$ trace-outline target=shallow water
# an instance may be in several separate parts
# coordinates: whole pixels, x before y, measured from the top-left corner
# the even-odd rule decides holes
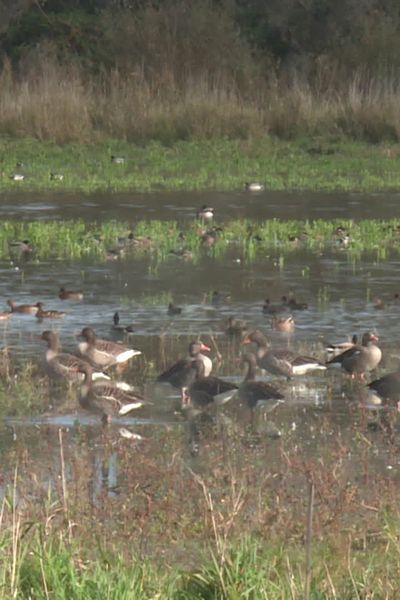
[[[322,444],[328,454],[330,445],[339,436],[349,448],[349,474],[355,479],[359,451],[353,432],[359,426],[377,450],[371,460],[372,469],[397,481],[400,464],[386,445],[384,433],[368,428],[380,418],[372,412],[361,419],[358,408],[363,395],[363,384],[351,384],[341,372],[320,373],[300,378],[293,383],[277,382],[286,393],[286,403],[267,416],[260,411],[255,423],[247,411],[233,402],[211,417],[212,429],[197,420],[191,421],[179,411],[178,393],[152,388],[153,377],[186,351],[189,340],[198,335],[211,346],[216,372],[236,382],[241,380],[240,347],[225,336],[226,317],[233,315],[246,320],[251,328],[259,328],[268,333],[275,347],[289,347],[324,357],[323,345],[374,328],[380,336],[386,369],[399,364],[400,307],[392,302],[394,294],[400,291],[398,279],[400,260],[396,252],[380,263],[371,254],[352,264],[339,248],[313,252],[300,248],[283,256],[277,251],[248,263],[234,246],[222,258],[204,254],[198,263],[185,262],[173,256],[155,269],[149,256],[129,256],[101,265],[87,261],[17,261],[0,263],[0,293],[3,299],[14,298],[20,303],[42,301],[46,307],[66,311],[65,319],[40,322],[34,317],[14,314],[8,322],[0,322],[0,338],[19,367],[27,360],[43,365],[44,347],[39,334],[48,327],[58,330],[64,350],[75,350],[77,333],[84,325],[92,325],[100,336],[124,341],[143,351],[125,377],[145,389],[153,405],[137,412],[137,418],[119,419],[109,429],[106,437],[133,457],[141,455],[155,461],[166,445],[194,468],[207,469],[207,457],[218,430],[240,467],[241,448],[267,448],[279,463],[273,447],[288,440],[299,445],[306,456],[315,456]],[[254,218],[388,218],[398,216],[398,195],[320,194],[267,194],[165,194],[98,196],[51,195],[33,196],[3,195],[0,210],[0,217],[28,220],[81,218],[99,221],[114,218],[132,223],[139,219],[191,219],[202,203],[213,204],[221,221],[239,217]],[[0,442],[5,487],[11,480],[17,454],[29,449],[29,468],[35,470],[39,481],[55,478],[59,467],[59,429],[63,429],[67,464],[80,452],[82,443],[91,456],[93,489],[105,486],[112,491],[123,476],[119,466],[119,452],[113,454],[106,476],[100,466],[104,435],[97,419],[79,410],[74,396],[66,396],[66,391],[56,394],[44,413],[26,417],[3,415]],[[296,330],[291,336],[271,331],[270,318],[260,310],[266,296],[274,303],[290,292],[310,305],[308,310],[295,312]],[[83,302],[61,302],[56,295],[61,284],[68,289],[84,289]],[[112,316],[119,309],[122,324],[134,324],[135,334],[128,339],[112,329]],[[212,290],[228,291],[232,299],[216,308],[210,302]],[[119,431],[122,426],[143,435],[145,441],[126,440]],[[171,300],[183,307],[182,315],[169,317],[166,307]],[[378,295],[388,302],[384,310],[377,310],[371,300]],[[218,351],[223,359],[219,366],[216,359]]]

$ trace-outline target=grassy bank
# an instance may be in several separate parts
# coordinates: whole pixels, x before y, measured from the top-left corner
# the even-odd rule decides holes
[[[379,474],[368,462],[381,444],[393,451],[389,440],[353,425],[355,434],[350,447],[360,461],[356,476],[346,460],[350,449],[348,435],[323,449],[323,441],[331,425],[318,418],[318,439],[321,444],[318,459],[306,458],[306,444],[288,435],[279,444],[261,437],[250,446],[244,433],[226,437],[209,433],[200,463],[189,460],[179,433],[163,429],[139,446],[116,440],[111,431],[100,433],[91,428],[72,431],[43,430],[41,436],[31,436],[30,452],[19,451],[15,442],[10,444],[5,459],[6,471],[13,465],[4,483],[5,494],[0,513],[0,594],[2,598],[109,599],[240,600],[299,600],[303,598],[306,575],[304,538],[307,508],[307,478],[313,480],[315,491],[314,535],[312,540],[311,599],[380,599],[396,597],[400,562],[398,496],[396,480],[386,473]],[[117,455],[119,476],[115,494],[108,486],[107,469]],[[95,463],[102,459],[103,486],[93,485]],[[51,450],[41,464],[33,460],[38,445]]]
[[[121,191],[206,190],[243,190],[245,181],[259,181],[271,190],[345,190],[374,191],[400,188],[400,145],[396,143],[371,144],[347,141],[339,138],[306,138],[291,142],[270,138],[234,141],[225,139],[196,141],[178,141],[168,146],[155,141],[142,146],[124,141],[111,140],[92,144],[67,144],[63,145],[30,139],[16,139],[1,137],[0,142],[0,191],[38,191],[42,190],[91,192],[97,190]],[[23,181],[14,181],[11,176],[16,173],[25,175]],[[123,165],[113,162],[111,156],[124,157]],[[62,180],[51,177],[51,173],[62,176]]]

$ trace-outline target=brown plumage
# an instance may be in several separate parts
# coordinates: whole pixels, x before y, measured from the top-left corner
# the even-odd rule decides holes
[[[38,310],[37,304],[25,304],[17,305],[17,303],[13,300],[9,299],[8,301],[7,299],[7,303],[10,307],[12,313],[13,312],[24,314],[36,315],[36,314]]]
[[[269,404],[271,409],[278,405],[284,398],[283,394],[272,385],[267,382],[255,380],[255,370],[257,362],[257,359],[255,355],[250,353],[243,357],[243,361],[247,366],[247,371],[243,381],[240,385],[238,391],[239,398],[250,408],[253,409],[261,402]]]

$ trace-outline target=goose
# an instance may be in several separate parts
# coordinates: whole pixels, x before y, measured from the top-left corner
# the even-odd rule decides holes
[[[274,408],[284,400],[284,395],[272,385],[267,382],[255,380],[255,371],[257,363],[257,359],[255,355],[251,353],[245,355],[242,360],[247,366],[247,371],[243,381],[239,386],[238,391],[238,395],[241,401],[247,405],[249,409],[254,409],[261,402],[269,404],[271,410]]]
[[[84,360],[70,353],[61,353],[60,350],[59,338],[56,332],[50,330],[42,331],[41,339],[47,342],[48,346],[45,356],[49,375],[56,378],[68,380],[70,382],[83,382],[84,376],[82,369],[88,364]],[[95,370],[92,374],[93,380],[100,379],[111,379],[105,374]]]
[[[79,392],[79,403],[81,407],[95,414],[101,415],[103,424],[110,423],[112,416],[124,416],[137,409],[143,406],[152,404],[138,393],[131,391],[126,391],[110,383],[99,384],[99,383],[93,384],[93,370],[90,364],[85,363],[80,369],[84,376],[84,381]]]
[[[11,312],[16,313],[27,314],[36,315],[38,311],[38,309],[37,304],[25,304],[17,305],[15,301],[10,299],[6,301],[9,306],[10,306]]]
[[[185,407],[190,405],[199,408],[206,408],[212,404],[217,405],[225,404],[237,393],[238,386],[235,384],[214,376],[204,376],[204,364],[202,360],[196,359],[191,362],[190,368],[195,371],[194,381],[187,387],[183,388],[182,401],[182,406]]]
[[[127,347],[109,340],[98,339],[94,330],[89,327],[84,327],[78,337],[84,338],[78,345],[78,349],[80,354],[85,357],[94,365],[98,367],[105,368],[116,364],[120,365],[125,363],[133,357],[141,354],[141,351]]]
[[[399,405],[400,401],[400,372],[395,372],[384,375],[380,378],[370,382],[367,386],[376,403],[380,403],[384,400],[395,402]]]
[[[289,379],[293,376],[298,375],[303,375],[311,371],[320,370],[326,370],[327,367],[314,357],[306,356],[287,350],[272,351],[269,342],[262,332],[258,330],[254,330],[245,336],[241,344],[248,344],[253,343],[257,346],[256,359],[259,367],[275,375],[282,375]]]
[[[210,352],[212,350],[200,340],[196,340],[189,343],[188,355],[187,357],[179,360],[157,377],[156,381],[159,383],[168,383],[174,387],[182,390],[189,387],[196,377],[196,373],[192,366],[192,362],[195,360],[201,360],[204,365],[204,370],[203,374],[206,378],[210,375],[212,368],[212,362],[210,358],[201,353],[204,351]]]
[[[378,346],[373,343],[379,339],[373,332],[369,331],[363,334],[361,345],[357,344],[328,361],[327,364],[339,364],[344,370],[350,374],[352,378],[364,378],[366,372],[370,371],[376,368],[381,360],[382,356],[382,352]]]

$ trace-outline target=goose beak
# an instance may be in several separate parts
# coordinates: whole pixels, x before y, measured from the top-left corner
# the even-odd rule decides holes
[[[200,349],[204,351],[210,352],[211,350],[211,348],[205,344],[201,342]]]

